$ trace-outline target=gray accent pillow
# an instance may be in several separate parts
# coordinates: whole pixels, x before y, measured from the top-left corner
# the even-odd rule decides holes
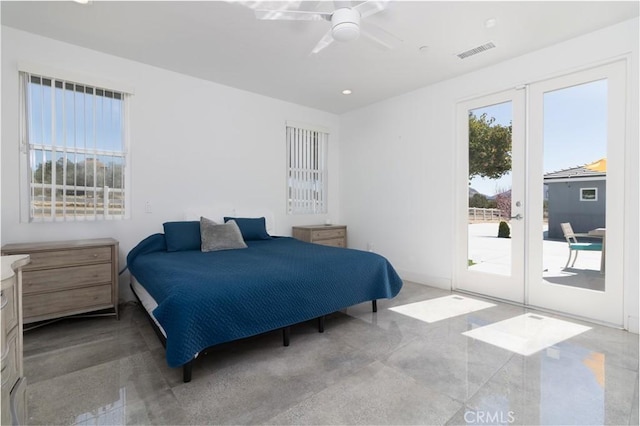
[[[200,219],[201,249],[202,252],[207,252],[223,250],[247,248],[242,236],[241,232],[236,222],[232,220],[224,224],[219,224],[202,216]]]

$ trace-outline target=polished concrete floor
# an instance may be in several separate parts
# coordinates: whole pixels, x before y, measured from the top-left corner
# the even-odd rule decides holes
[[[124,304],[120,320],[105,318],[63,320],[25,333],[25,374],[27,378],[29,424],[430,424],[589,424],[638,425],[638,335],[564,318],[568,321],[587,326],[591,329],[525,357],[461,333],[528,313],[526,309],[493,302],[495,306],[430,323],[387,309],[396,306],[447,296],[452,293],[407,282],[397,298],[378,302],[379,311],[373,314],[368,303],[328,316],[324,334],[318,334],[315,321],[292,327],[290,347],[283,347],[279,331],[216,347],[196,360],[191,383],[182,383],[182,370],[167,368],[160,343],[137,304]]]

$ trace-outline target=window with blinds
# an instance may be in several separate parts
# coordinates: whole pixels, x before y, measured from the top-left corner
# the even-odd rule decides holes
[[[21,72],[22,118],[22,151],[27,157],[29,221],[64,221],[110,219],[124,218],[126,214],[125,193],[127,186],[125,177],[126,159],[126,93],[29,73]]]
[[[287,149],[287,167],[288,201],[287,210],[289,214],[319,214],[327,212],[327,149],[329,133],[322,131],[304,128],[287,123],[286,131]]]

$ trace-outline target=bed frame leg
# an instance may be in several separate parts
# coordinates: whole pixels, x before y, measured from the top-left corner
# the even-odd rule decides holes
[[[183,365],[183,382],[186,383],[190,382],[192,378],[192,374],[193,360],[192,360],[187,363]]]
[[[325,316],[322,316],[318,318],[318,329],[319,333],[323,333],[324,332],[325,322]]]
[[[283,345],[286,347],[288,347],[290,343],[290,333],[291,327],[289,326],[283,328]]]
[[[377,312],[378,311],[377,304],[377,300],[372,300],[372,310],[373,312]]]

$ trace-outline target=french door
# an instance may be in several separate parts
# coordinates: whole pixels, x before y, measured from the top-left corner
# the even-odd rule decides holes
[[[625,61],[619,61],[611,64],[532,84],[529,91],[529,161],[528,186],[531,190],[528,215],[533,220],[527,221],[529,238],[528,269],[528,304],[588,318],[619,326],[623,325],[623,285],[624,151],[626,128]],[[553,232],[557,230],[558,222],[569,223],[577,234],[597,234],[594,238],[578,236],[578,240],[602,248],[594,251],[576,251],[578,258],[567,267],[564,258],[559,268],[554,261]],[[585,165],[581,169],[573,167],[565,175],[559,174],[557,179],[544,179],[551,164],[559,164],[561,160],[573,165]],[[544,202],[548,201],[547,240],[543,239],[539,231],[545,208]],[[545,186],[549,197],[545,200],[541,195]],[[568,258],[568,248],[564,248],[564,255]]]
[[[457,249],[454,288],[599,321],[618,326],[623,325],[623,297],[624,149],[626,129],[625,60],[559,77],[533,83],[520,88],[459,103],[457,113],[459,143],[457,205]],[[580,250],[571,251],[561,226],[569,222],[577,236]],[[505,222],[510,238],[499,238],[500,221]],[[510,133],[510,149],[504,149],[503,139]]]
[[[457,197],[458,210],[457,221],[457,241],[458,251],[455,284],[457,288],[524,304],[525,246],[524,206],[525,198],[525,90],[514,89],[461,103],[457,107],[458,140],[462,142],[462,149],[458,156],[458,170],[462,172]],[[501,221],[510,224],[509,237],[498,238],[499,225]],[[499,208],[507,205],[511,208]]]

